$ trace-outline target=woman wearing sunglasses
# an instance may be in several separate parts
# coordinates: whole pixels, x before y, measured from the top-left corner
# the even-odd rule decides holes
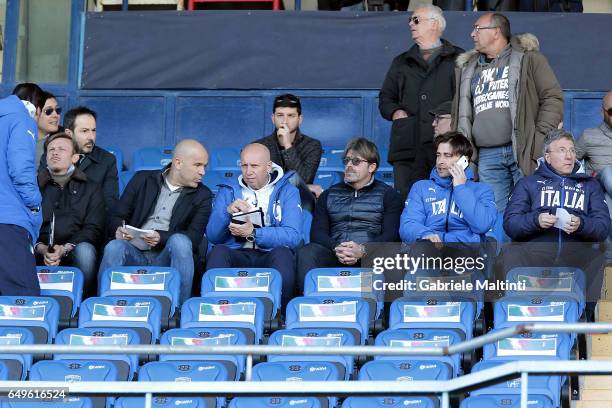
[[[39,163],[44,150],[44,142],[47,136],[56,132],[59,130],[61,109],[54,95],[48,92],[43,92],[42,98],[44,101],[43,106],[37,119],[38,133],[37,141],[36,158],[35,163]]]

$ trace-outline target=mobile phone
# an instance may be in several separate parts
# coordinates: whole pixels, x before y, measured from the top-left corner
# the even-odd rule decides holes
[[[466,156],[461,156],[457,162],[457,163],[464,171],[469,165],[469,161]]]

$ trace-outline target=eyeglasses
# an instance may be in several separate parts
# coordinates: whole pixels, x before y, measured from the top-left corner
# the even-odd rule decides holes
[[[61,114],[62,110],[61,106],[56,108],[48,108],[43,110],[46,116],[50,116],[54,111],[59,115]]]
[[[434,123],[436,123],[442,120],[449,120],[451,119],[451,115],[435,115],[434,119]]]
[[[474,25],[473,28],[473,32],[474,30],[477,34],[478,33],[481,31],[479,30],[494,29],[499,28],[496,26],[484,26]]]
[[[608,107],[610,108],[604,108],[604,111],[610,116],[612,116],[612,107]]]
[[[412,22],[413,24],[418,25],[421,21],[422,20],[435,20],[435,18],[427,17],[411,16],[409,19],[409,23]]]
[[[549,152],[555,153],[559,153],[559,154],[564,156],[568,154],[568,152],[571,156],[575,156],[576,155],[576,151],[574,148],[566,149],[562,147],[557,150],[550,150]]]
[[[353,166],[358,166],[358,165],[363,162],[368,163],[370,162],[368,160],[362,159],[355,157],[351,157],[347,156],[343,158],[342,161],[345,166],[348,165],[349,161]]]

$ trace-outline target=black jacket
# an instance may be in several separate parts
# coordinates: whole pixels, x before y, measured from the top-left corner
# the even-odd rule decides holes
[[[103,193],[106,212],[110,214],[116,203],[119,197],[118,178],[118,174],[116,160],[115,156],[107,151],[95,145],[92,152],[86,155],[77,165],[80,170],[84,172],[89,180],[94,182],[101,186]],[[43,153],[40,163],[40,167],[45,169],[47,165],[46,160],[46,155]]]
[[[399,241],[399,221],[403,206],[400,196],[393,188],[375,179],[372,183],[357,191],[345,183],[339,183],[324,191],[318,199],[311,228],[311,241],[333,250],[339,243],[352,241],[362,244],[370,242],[394,242]]]
[[[454,70],[456,58],[463,50],[442,39],[442,48],[430,64],[423,59],[416,43],[407,51],[395,57],[388,71],[379,94],[379,109],[382,116],[388,120],[392,120],[393,113],[397,110],[401,109],[406,111],[410,117],[394,121],[392,127],[388,161],[392,163],[396,161],[414,160],[416,145],[433,141],[432,117],[429,112],[443,102],[452,100],[455,92],[455,79]]]
[[[110,233],[114,234],[117,228],[122,225],[123,220],[128,225],[140,228],[155,209],[155,205],[163,182],[162,172],[163,170],[146,170],[137,172],[130,181],[113,211],[110,222]],[[205,186],[199,183],[198,188],[184,187],[173,208],[168,231],[157,231],[160,235],[160,242],[156,248],[162,249],[171,235],[175,233],[183,233],[191,239],[193,251],[196,252],[205,232],[212,206],[212,192]]]
[[[42,197],[42,206],[43,220],[38,241],[45,244],[49,243],[50,226],[53,212],[55,215],[54,243],[59,244],[88,242],[95,246],[99,243],[103,236],[104,218],[104,208],[103,195],[99,185],[89,180],[83,172],[76,168],[67,184],[62,188],[53,180],[47,168],[41,168],[38,174],[38,182]]]
[[[264,145],[270,150],[271,156],[271,160],[282,168],[285,173],[291,170],[295,171],[302,179],[307,184],[312,184],[322,156],[322,146],[319,140],[310,137],[301,133],[298,128],[293,145],[288,151],[281,148],[277,140],[276,131],[270,135],[255,141],[255,143],[259,143]]]

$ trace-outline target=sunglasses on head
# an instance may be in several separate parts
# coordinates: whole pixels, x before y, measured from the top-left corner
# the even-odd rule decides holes
[[[278,97],[277,97],[275,101],[275,103],[282,103],[280,102],[295,104],[299,104],[300,102],[299,98],[296,97],[292,95],[282,95]]]
[[[61,106],[56,108],[47,108],[43,110],[46,116],[50,116],[54,111],[59,115],[61,114],[62,110]]]

